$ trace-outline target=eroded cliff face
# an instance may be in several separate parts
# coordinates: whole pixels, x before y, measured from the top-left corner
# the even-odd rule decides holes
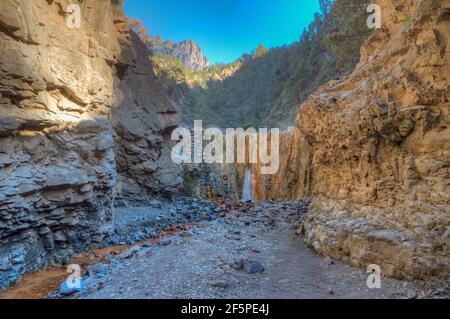
[[[172,192],[177,186],[177,168],[168,163],[161,169],[169,151],[168,136],[170,128],[176,125],[178,118],[175,107],[161,91],[154,77],[145,47],[131,31],[121,8],[122,1],[109,0],[105,1],[87,0],[81,3],[81,29],[71,29],[66,26],[69,0],[1,0],[0,5],[0,288],[10,285],[22,275],[54,262],[65,262],[70,255],[101,243],[110,234],[113,215],[113,198],[132,200],[137,191],[143,197],[162,192]]]
[[[118,175],[115,195],[117,201],[132,203],[146,202],[150,196],[169,196],[175,193],[182,181],[181,176],[181,168],[173,163],[171,159],[171,135],[173,128],[178,125],[180,118],[177,106],[168,97],[155,78],[152,65],[148,57],[147,49],[136,34],[130,32],[127,21],[121,10],[117,10],[115,17],[115,26],[118,31],[117,37],[122,49],[117,64],[115,64],[114,93],[111,116],[115,134],[115,147]]]
[[[449,84],[450,64],[450,1],[379,0],[382,10],[383,28],[375,32],[362,48],[362,60],[352,75],[327,84],[310,97],[301,107],[294,132],[284,134],[280,153],[282,157],[280,173],[270,177],[258,176],[259,168],[254,167],[254,182],[255,196],[259,199],[297,198],[311,195],[314,199],[302,230],[305,234],[307,244],[319,252],[361,267],[377,263],[385,275],[406,278],[450,275],[450,180],[449,172],[450,154],[450,88]]]

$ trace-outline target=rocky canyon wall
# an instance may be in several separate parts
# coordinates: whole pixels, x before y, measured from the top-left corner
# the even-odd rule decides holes
[[[382,10],[382,29],[376,31],[362,48],[362,58],[354,73],[349,76],[327,84],[316,92],[301,106],[295,130],[282,136],[280,173],[273,176],[260,176],[258,167],[253,167],[255,196],[260,199],[298,198],[311,195],[314,199],[303,226],[307,244],[318,252],[360,267],[377,264],[381,267],[383,274],[402,278],[440,276],[448,277],[450,273],[450,180],[449,172],[450,156],[450,87],[449,83],[450,65],[450,1],[408,0],[378,0]]]
[[[169,141],[170,128],[178,124],[177,108],[161,91],[154,77],[145,47],[129,29],[127,20],[121,9],[122,1],[110,0],[87,0],[79,3],[81,8],[81,29],[69,29],[67,25],[69,0],[1,0],[0,5],[0,289],[17,281],[23,274],[55,262],[66,262],[72,254],[102,243],[109,235],[112,227],[114,198],[123,201],[133,201],[153,195],[173,192],[180,181],[177,168],[171,165]]]

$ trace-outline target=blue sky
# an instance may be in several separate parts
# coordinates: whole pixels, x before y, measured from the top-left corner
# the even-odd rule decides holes
[[[126,0],[124,7],[126,13],[129,17],[141,19],[153,35],[161,35],[165,40],[171,39],[177,42],[184,40],[191,39],[198,43],[212,63],[222,62],[227,63],[239,58],[244,52],[249,52],[261,42],[269,48],[289,44],[299,39],[302,31],[313,19],[314,13],[319,10],[318,0]]]

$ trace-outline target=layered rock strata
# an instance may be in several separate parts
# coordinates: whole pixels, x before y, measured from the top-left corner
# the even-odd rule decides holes
[[[114,196],[121,198],[133,197],[138,192],[143,197],[163,192],[172,192],[177,186],[177,169],[167,161],[169,131],[178,121],[176,107],[161,93],[146,55],[146,48],[130,30],[121,8],[122,1],[110,0],[73,2],[80,6],[81,28],[68,28],[67,20],[73,18],[72,2],[65,0],[1,0],[0,5],[0,288],[10,285],[22,275],[54,262],[67,262],[70,255],[100,243],[110,234],[112,224]]]

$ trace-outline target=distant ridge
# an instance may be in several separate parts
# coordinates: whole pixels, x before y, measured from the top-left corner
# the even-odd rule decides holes
[[[203,53],[201,49],[197,43],[192,40],[187,40],[177,43],[176,43],[171,40],[165,41],[159,36],[150,36],[147,46],[149,49],[151,54],[155,55],[157,54],[175,57],[184,63],[190,70],[195,71],[202,71],[210,67],[211,64]]]

